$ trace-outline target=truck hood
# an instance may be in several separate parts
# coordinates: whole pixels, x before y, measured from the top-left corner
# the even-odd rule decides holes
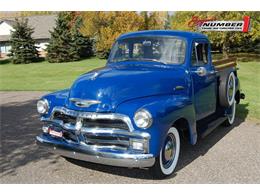
[[[122,66],[112,67],[107,66],[103,68],[97,69],[80,76],[73,84],[70,90],[68,98],[66,102],[66,106],[71,109],[83,111],[96,112],[113,112],[120,103],[133,99],[142,97],[166,94],[172,94],[175,86],[180,85],[184,86],[184,77],[185,71],[181,68],[154,68],[131,66]],[[96,104],[85,107],[80,107],[75,105],[75,102],[71,101],[71,98],[83,100],[96,100],[100,102]]]

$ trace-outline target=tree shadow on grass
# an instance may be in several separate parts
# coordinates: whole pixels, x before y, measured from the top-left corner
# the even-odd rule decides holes
[[[12,58],[9,58],[5,59],[0,59],[0,66],[3,65],[11,64],[11,62],[13,66],[14,65],[12,62]],[[34,61],[31,63],[38,63],[46,61],[45,60],[45,58],[44,57],[40,57],[38,58]],[[18,65],[24,65],[22,64],[14,64],[20,66]]]
[[[0,59],[0,65],[3,65],[8,64],[12,61],[9,59]]]
[[[0,178],[6,175],[16,175],[16,169],[26,165],[32,162],[36,162],[42,159],[50,159],[54,162],[56,157],[47,152],[38,149],[35,143],[35,139],[36,135],[40,134],[41,130],[41,126],[39,121],[39,117],[35,109],[36,101],[27,101],[25,102],[14,102],[1,105],[0,116],[1,121],[0,122],[1,126],[0,133]]]

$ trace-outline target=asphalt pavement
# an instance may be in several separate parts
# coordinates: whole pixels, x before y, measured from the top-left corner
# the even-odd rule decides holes
[[[68,161],[63,158],[39,149],[35,143],[35,136],[41,133],[41,124],[36,109],[36,100],[45,92],[0,92],[0,150],[0,183],[116,183],[217,183],[260,183],[260,121],[252,121],[245,118],[237,119],[234,126],[229,128],[219,127],[204,139],[200,139],[194,147],[187,144],[183,146],[175,175],[163,180],[155,180],[147,169],[132,169],[107,166],[72,160]]]

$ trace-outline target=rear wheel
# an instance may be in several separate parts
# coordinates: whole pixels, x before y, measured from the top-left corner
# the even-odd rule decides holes
[[[160,154],[156,159],[156,161],[154,165],[151,169],[153,175],[157,178],[163,178],[168,176],[172,174],[174,171],[176,167],[179,158],[180,148],[180,139],[178,130],[174,127],[171,127],[168,132],[164,143],[162,148],[161,149]]]
[[[234,101],[232,105],[228,108],[227,113],[227,120],[223,123],[225,127],[226,126],[232,126],[234,124],[236,112],[236,101]]]
[[[229,107],[232,106],[232,105],[235,100],[235,76],[233,72],[231,72],[231,73],[223,78],[224,79],[220,81],[219,91],[219,95],[220,105],[225,107]]]

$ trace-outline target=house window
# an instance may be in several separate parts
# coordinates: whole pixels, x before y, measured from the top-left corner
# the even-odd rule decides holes
[[[2,44],[0,46],[0,52],[3,53],[9,53],[11,48],[11,46],[10,45]]]

